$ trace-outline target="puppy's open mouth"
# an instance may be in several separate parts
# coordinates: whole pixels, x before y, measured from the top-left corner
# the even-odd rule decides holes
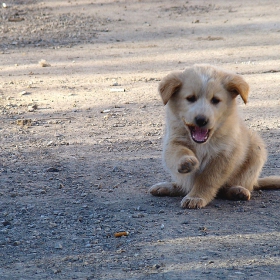
[[[194,126],[188,125],[188,127],[190,131],[192,139],[197,143],[203,143],[207,141],[209,137],[210,130],[205,128],[201,128],[197,126]]]
[[[193,125],[194,124],[187,123],[185,119],[183,118],[182,118],[185,125],[189,130],[192,138],[194,142],[199,143],[205,143],[209,138],[211,130],[206,128],[201,127]]]

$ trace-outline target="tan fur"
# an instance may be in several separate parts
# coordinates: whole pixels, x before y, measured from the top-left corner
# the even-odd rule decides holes
[[[157,196],[184,196],[180,206],[184,208],[203,208],[219,194],[228,199],[249,200],[252,189],[280,189],[280,177],[273,177],[258,179],[262,168],[266,160],[266,150],[262,139],[254,132],[247,128],[237,112],[236,98],[239,94],[245,104],[248,100],[249,86],[241,76],[233,73],[229,73],[208,65],[196,65],[186,69],[182,72],[174,72],[166,76],[159,85],[159,91],[166,109],[166,127],[163,156],[166,167],[172,176],[173,182],[158,183],[150,188],[150,193]],[[203,136],[207,130],[207,141],[201,143],[201,135],[197,134],[197,127],[204,129]],[[208,121],[198,126],[197,118],[202,116]],[[191,132],[194,127],[195,132]]]

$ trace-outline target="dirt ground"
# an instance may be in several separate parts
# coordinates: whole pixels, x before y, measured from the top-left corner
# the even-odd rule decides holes
[[[164,108],[157,92],[158,81],[170,71],[182,69],[195,63],[209,63],[243,74],[251,87],[250,101],[246,106],[240,103],[240,110],[249,126],[260,133],[267,143],[269,156],[262,175],[280,175],[280,47],[280,3],[276,0],[256,1],[144,0],[102,0],[61,1],[7,0],[0,8],[0,194],[0,279],[111,279],[168,279],[280,279],[280,191],[254,192],[250,202],[215,200],[202,210],[180,209],[180,198],[153,198],[147,191],[152,184],[170,179],[161,164],[161,145],[164,126]],[[120,231],[129,231],[128,236],[117,238],[113,234]]]

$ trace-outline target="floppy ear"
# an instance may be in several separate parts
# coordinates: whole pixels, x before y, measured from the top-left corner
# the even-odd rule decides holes
[[[169,74],[165,77],[163,79],[160,83],[159,86],[159,92],[163,101],[164,105],[166,105],[172,95],[179,91],[182,85],[182,81],[180,78],[180,77],[182,73],[180,72],[174,72]]]
[[[245,104],[246,104],[248,100],[249,90],[249,86],[247,82],[239,75],[235,74],[230,74],[226,76],[224,80],[224,85],[227,91],[232,94],[233,98],[236,98],[238,94],[239,95],[240,95]]]

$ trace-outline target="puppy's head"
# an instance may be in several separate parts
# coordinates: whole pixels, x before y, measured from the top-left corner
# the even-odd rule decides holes
[[[241,76],[236,74],[225,72],[211,66],[205,65],[196,65],[186,69],[182,72],[174,72],[169,74],[160,82],[159,91],[164,104],[168,106],[173,116],[183,125],[187,128],[193,141],[197,143],[206,143],[218,128],[222,126],[225,120],[229,118],[236,106],[235,98],[240,95],[244,102],[247,103],[249,90],[249,86]]]

